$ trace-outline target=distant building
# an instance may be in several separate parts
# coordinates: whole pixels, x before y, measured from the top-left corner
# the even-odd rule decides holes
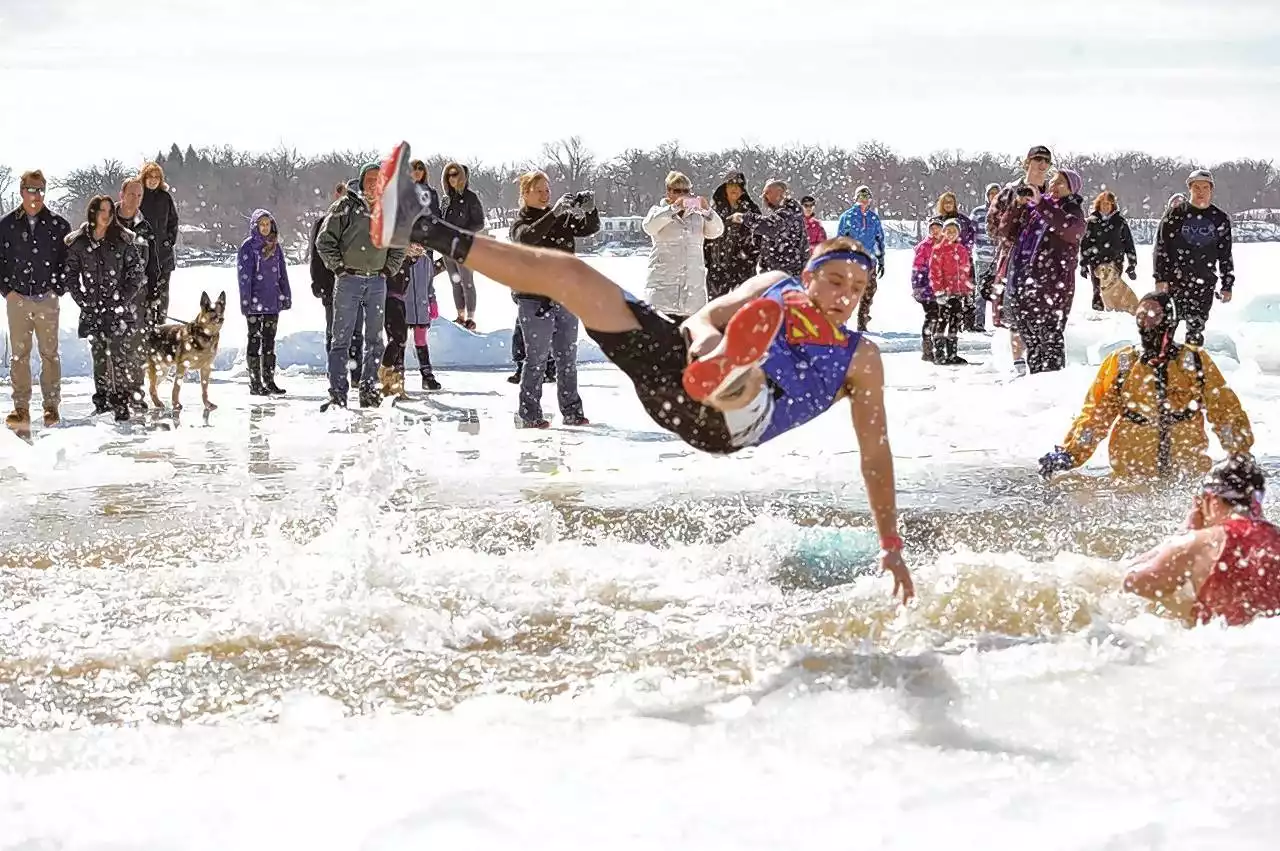
[[[602,216],[600,233],[607,242],[610,235],[643,234],[642,227],[643,216],[629,216],[607,217]]]

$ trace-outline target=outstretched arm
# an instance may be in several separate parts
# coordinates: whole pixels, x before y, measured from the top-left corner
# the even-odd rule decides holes
[[[883,362],[878,347],[865,337],[858,344],[847,377],[846,388],[850,396],[853,426],[861,454],[861,469],[873,517],[881,544],[881,567],[894,575],[894,595],[901,593],[904,604],[914,596],[913,582],[902,556],[902,543],[898,531],[894,467],[883,394],[884,382]]]
[[[1081,466],[1091,458],[1097,447],[1108,434],[1125,407],[1117,384],[1120,370],[1121,352],[1114,352],[1103,362],[1086,396],[1080,413],[1073,422],[1061,448],[1070,459],[1070,470]],[[1128,356],[1136,357],[1135,353],[1129,352]]]

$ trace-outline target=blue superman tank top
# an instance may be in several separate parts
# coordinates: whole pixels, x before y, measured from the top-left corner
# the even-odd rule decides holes
[[[770,348],[762,367],[774,391],[774,408],[770,422],[756,444],[764,443],[815,418],[833,405],[845,387],[849,368],[861,335],[833,322],[812,303],[802,283],[795,278],[789,278],[768,289],[762,296],[780,303],[785,311],[783,323]]]

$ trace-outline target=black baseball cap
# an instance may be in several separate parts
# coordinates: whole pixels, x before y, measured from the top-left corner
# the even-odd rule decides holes
[[[814,197],[810,195],[805,195],[801,200],[801,205],[813,205],[816,203]]]
[[[1025,159],[1030,160],[1039,157],[1043,157],[1049,160],[1051,165],[1053,161],[1052,153],[1048,147],[1042,145],[1038,145],[1031,148]]]

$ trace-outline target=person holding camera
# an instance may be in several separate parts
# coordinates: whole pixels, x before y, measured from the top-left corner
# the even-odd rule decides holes
[[[707,271],[704,258],[703,241],[721,238],[725,229],[723,221],[704,199],[692,194],[690,178],[677,171],[671,171],[665,179],[666,195],[662,202],[653,206],[643,220],[642,228],[654,243],[649,258],[646,288],[648,303],[666,313],[675,321],[682,321],[707,303]]]
[[[576,361],[579,320],[561,305],[545,296],[516,292],[519,328],[524,342],[525,358],[520,380],[519,419],[523,428],[548,428],[550,424],[543,416],[541,401],[544,369],[549,357],[554,355],[557,366],[557,393],[559,409],[565,425],[588,425],[577,386]],[[521,207],[509,231],[510,242],[575,254],[575,238],[594,235],[602,227],[591,191],[564,194],[552,205],[548,176],[539,170],[523,174],[519,180]]]
[[[995,299],[993,305],[993,325],[1008,328],[1012,336],[1012,351],[1015,368],[1020,375],[1027,372],[1025,348],[1016,326],[1015,311],[1011,296],[1006,295],[1005,288],[1011,256],[1030,217],[1031,209],[1027,203],[1049,192],[1048,174],[1052,164],[1052,153],[1045,145],[1032,146],[1024,160],[1024,176],[1005,186],[990,205],[986,223],[987,236],[997,245],[994,281],[992,289]]]

